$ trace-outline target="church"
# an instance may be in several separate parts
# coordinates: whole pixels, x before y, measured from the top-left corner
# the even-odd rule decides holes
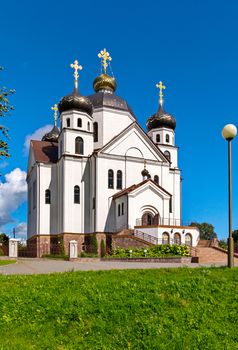
[[[79,252],[83,249],[84,239],[94,232],[99,240],[119,237],[122,244],[130,237],[129,242],[150,242],[154,244],[184,244],[195,247],[199,239],[199,231],[196,227],[182,226],[181,211],[181,174],[178,164],[178,148],[175,143],[176,119],[164,110],[163,95],[164,86],[161,81],[156,86],[159,90],[159,109],[147,119],[146,132],[139,124],[133,111],[124,99],[115,94],[117,86],[115,78],[107,73],[111,58],[105,48],[98,54],[104,72],[93,81],[94,94],[87,96],[81,95],[78,86],[79,72],[82,68],[76,59],[71,66],[74,71],[74,88],[71,94],[65,96],[52,108],[54,112],[54,127],[50,132],[43,136],[42,140],[31,140],[30,144],[27,175],[28,191],[28,244],[34,246],[37,251],[37,256],[50,252],[51,242],[62,240],[66,250],[70,240],[77,240]],[[59,129],[57,126],[58,112],[60,121]]]

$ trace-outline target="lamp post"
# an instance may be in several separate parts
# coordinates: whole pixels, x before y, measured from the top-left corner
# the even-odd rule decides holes
[[[235,138],[237,133],[237,129],[235,125],[231,124],[226,124],[228,125],[225,125],[222,131],[222,137],[228,141],[228,193],[229,209],[228,213],[229,221],[229,227],[228,246],[228,267],[230,268],[234,266],[234,243],[232,235],[232,154],[231,141]]]

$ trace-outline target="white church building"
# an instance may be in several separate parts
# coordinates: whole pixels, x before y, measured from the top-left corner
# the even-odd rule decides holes
[[[76,60],[71,66],[74,70],[74,89],[72,93],[62,98],[54,110],[55,121],[54,128],[40,140],[31,140],[29,153],[27,181],[28,185],[28,241],[37,244],[50,244],[50,238],[59,236],[77,240],[81,245],[86,235],[94,233],[108,235],[130,235],[141,240],[150,240],[159,244],[184,244],[196,246],[199,239],[198,228],[182,226],[181,211],[181,174],[178,164],[178,148],[175,143],[176,119],[164,110],[163,101],[163,82],[156,85],[161,90],[158,111],[147,119],[147,132],[140,126],[132,110],[124,99],[116,95],[116,80],[107,73],[108,62],[111,58],[105,49],[99,54],[105,71],[93,81],[94,94],[86,97],[81,95],[78,89],[78,72],[81,68]],[[60,128],[57,127],[57,109],[60,115]]]

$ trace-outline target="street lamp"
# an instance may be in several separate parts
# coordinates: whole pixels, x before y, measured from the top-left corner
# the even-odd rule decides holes
[[[232,154],[231,141],[235,138],[237,133],[237,129],[235,125],[231,124],[228,124],[223,128],[222,133],[223,138],[227,140],[228,142],[228,189],[229,211],[229,227],[228,248],[228,267],[230,268],[234,266],[234,244],[232,234]]]

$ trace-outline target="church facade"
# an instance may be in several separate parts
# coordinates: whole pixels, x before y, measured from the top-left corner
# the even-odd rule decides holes
[[[185,244],[196,246],[199,238],[199,233],[196,228],[182,226],[181,215],[181,174],[178,165],[178,149],[175,144],[176,119],[164,110],[163,101],[163,83],[157,84],[160,91],[160,99],[158,111],[147,120],[147,133],[140,126],[132,110],[125,100],[115,94],[116,82],[106,71],[109,54],[105,50],[100,53],[105,72],[95,79],[93,86],[95,93],[87,97],[80,94],[78,88],[78,71],[81,67],[76,60],[71,66],[75,69],[74,75],[75,83],[73,92],[61,99],[58,105],[53,108],[55,113],[55,127],[39,141],[31,139],[28,164],[28,242],[37,237],[50,237],[67,234],[73,239],[81,238],[92,233],[116,235],[126,230],[135,236],[145,239],[152,238],[158,243]],[[60,128],[56,127],[57,109],[60,115]]]

